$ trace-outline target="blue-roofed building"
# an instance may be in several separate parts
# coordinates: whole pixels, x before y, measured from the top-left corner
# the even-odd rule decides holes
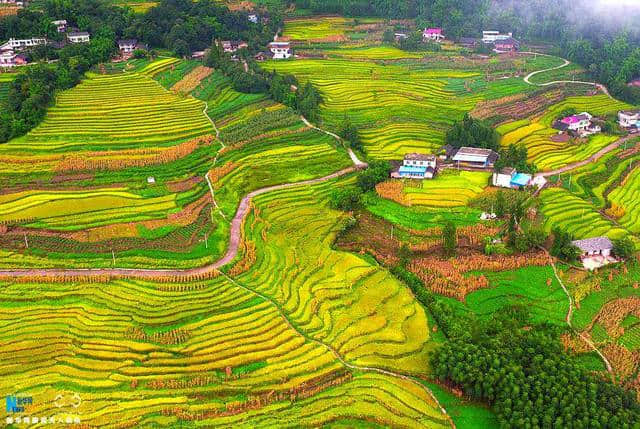
[[[508,188],[521,188],[527,186],[531,183],[532,177],[531,175],[522,173],[518,173],[515,168],[506,167],[498,172],[494,172],[493,175],[492,182],[494,186]]]
[[[405,155],[402,165],[397,170],[390,175],[395,178],[430,179],[434,177],[437,166],[437,160],[435,155],[429,155],[413,153]]]

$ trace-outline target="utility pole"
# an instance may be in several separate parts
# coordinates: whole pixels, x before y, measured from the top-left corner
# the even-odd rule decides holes
[[[391,228],[391,240],[393,240],[394,225],[392,223]]]
[[[205,248],[208,249],[208,233],[205,233]]]
[[[113,248],[112,250],[112,256],[113,266],[115,269],[115,254]]]
[[[29,247],[28,241],[26,233],[24,233],[24,239],[26,248],[28,249]]]

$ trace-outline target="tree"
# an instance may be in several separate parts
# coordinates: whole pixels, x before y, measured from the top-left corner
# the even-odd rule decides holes
[[[552,231],[554,238],[550,253],[554,256],[567,261],[572,262],[576,260],[580,256],[581,252],[576,246],[572,244],[573,236],[569,233],[555,227]]]
[[[613,253],[619,258],[627,260],[631,259],[635,253],[635,245],[633,241],[627,236],[619,239],[613,240]]]
[[[450,221],[447,221],[442,228],[443,249],[444,248],[446,254],[450,256],[454,255],[456,250],[457,244],[457,234],[456,227],[454,223]]]
[[[358,128],[350,121],[349,117],[345,114],[343,120],[339,126],[338,131],[338,135],[344,139],[349,142],[350,146],[354,149],[358,150],[362,150],[362,145],[359,134]]]
[[[362,192],[356,188],[349,187],[347,188],[340,188],[332,192],[329,197],[330,207],[337,210],[348,211],[352,211],[357,208],[360,207],[362,198]]]
[[[388,161],[371,161],[367,169],[362,171],[357,178],[357,184],[363,192],[367,192],[373,190],[377,184],[389,178],[389,175],[392,169]]]
[[[488,124],[483,121],[472,118],[469,114],[465,114],[463,120],[457,122],[446,132],[445,142],[455,148],[466,147],[488,148],[496,151],[500,150],[499,137],[496,131]]]
[[[386,28],[383,34],[383,42],[385,43],[392,44],[395,40],[395,36],[394,32],[392,28]]]

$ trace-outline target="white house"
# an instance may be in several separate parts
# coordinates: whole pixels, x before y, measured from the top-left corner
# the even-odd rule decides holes
[[[9,41],[1,45],[0,46],[0,51],[6,52],[14,50],[19,51],[23,49],[40,45],[46,44],[46,39],[42,38],[20,39],[15,39],[11,38]]]
[[[259,18],[257,14],[249,14],[247,19],[252,23],[257,24],[259,20]]]
[[[499,40],[505,40],[511,38],[512,38],[512,33],[510,32],[506,34],[502,34],[498,31],[490,30],[488,31],[483,31],[483,35],[482,40],[485,43],[494,43]]]
[[[72,32],[67,34],[67,39],[68,39],[70,43],[86,43],[90,42],[90,34],[87,32]]]
[[[583,135],[594,134],[601,131],[601,127],[592,123],[593,116],[586,112],[581,112],[583,113],[568,116],[554,122],[553,127],[561,131],[571,131]]]
[[[423,30],[423,39],[432,41],[439,42],[443,41],[445,38],[442,28],[427,28]]]
[[[268,44],[268,46],[273,55],[273,59],[289,59],[292,55],[292,51],[291,47],[290,42],[281,42],[275,41]]]
[[[392,173],[392,178],[403,178],[426,179],[432,179],[437,171],[437,159],[435,155],[430,155],[414,153],[406,154],[403,160],[403,163],[398,170]]]
[[[619,111],[618,114],[618,122],[621,127],[626,128],[635,127],[640,124],[640,111]]]
[[[54,20],[56,21],[52,21],[52,23],[56,28],[58,33],[64,33],[67,29],[67,21],[65,20]]]
[[[498,172],[493,172],[492,182],[493,186],[500,187],[511,188],[510,184],[513,177],[516,173],[516,169],[511,167],[506,167]]]
[[[482,168],[488,168],[492,167],[499,156],[497,153],[490,149],[466,147],[461,147],[452,158],[453,161],[458,163],[458,165],[463,164],[471,167]]]
[[[587,239],[572,241],[572,244],[578,248],[581,253],[580,258],[585,268],[591,270],[598,268],[617,261],[613,255],[613,244],[609,238],[602,236]]]
[[[494,172],[492,178],[492,182],[493,186],[500,187],[518,189],[530,185],[532,180],[532,176],[528,174],[522,173],[518,173],[515,168],[510,167],[506,167],[498,172]]]
[[[0,68],[11,68],[13,67],[27,64],[28,62],[25,56],[20,54],[16,54],[12,51],[5,51],[0,53]]]
[[[138,46],[138,41],[135,39],[124,39],[118,41],[118,47],[122,54],[129,54],[136,50]]]

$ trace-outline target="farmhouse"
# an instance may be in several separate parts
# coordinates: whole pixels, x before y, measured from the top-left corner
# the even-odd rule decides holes
[[[262,52],[258,52],[254,57],[255,60],[258,61],[265,61],[265,60],[273,58],[273,53],[269,51],[267,52],[266,52],[260,51]]]
[[[222,41],[222,45],[223,51],[227,53],[231,53],[235,52],[240,49],[247,48],[248,46],[247,42],[241,41]]]
[[[65,20],[54,20],[56,21],[52,21],[52,25],[54,25],[55,26],[58,33],[63,33],[67,31],[67,21]]]
[[[499,39],[494,42],[494,52],[499,53],[515,52],[518,51],[520,46],[518,41],[511,37],[504,39]]]
[[[276,41],[269,43],[268,47],[273,55],[273,59],[287,59],[292,56],[292,52],[290,42],[281,42]]]
[[[204,50],[202,51],[196,51],[192,52],[191,57],[193,59],[201,59],[205,57],[207,53],[208,50]]]
[[[616,259],[612,256],[613,244],[609,238],[601,236],[587,239],[572,241],[573,245],[580,249],[581,255],[580,257],[584,267],[590,270],[601,267],[610,263],[616,262]]]
[[[494,172],[492,178],[492,182],[493,186],[500,187],[518,189],[527,186],[531,183],[532,176],[528,174],[518,173],[516,169],[511,167],[506,167],[498,172]]]
[[[258,23],[259,19],[258,15],[256,14],[249,14],[247,18],[249,22],[256,24]]]
[[[618,122],[621,127],[626,128],[637,127],[640,123],[640,111],[636,110],[634,111],[622,111],[618,112]]]
[[[404,178],[427,179],[433,178],[436,172],[437,166],[437,160],[435,156],[415,153],[406,154],[402,164],[397,171],[392,173],[392,178]]]
[[[483,168],[491,168],[499,157],[497,153],[490,149],[466,147],[461,147],[451,159],[459,165],[465,165],[470,167]]]
[[[494,44],[496,41],[510,39],[514,35],[510,32],[506,34],[502,34],[498,31],[490,30],[488,31],[483,31],[482,43],[483,42],[489,44]]]
[[[397,41],[404,40],[408,39],[408,34],[403,32],[396,32],[398,33],[394,33],[394,39]]]
[[[601,127],[592,123],[593,116],[586,112],[581,112],[583,113],[568,116],[554,122],[552,127],[562,132],[566,131],[575,133],[582,136],[585,136],[597,133],[601,131]]]
[[[144,44],[138,43],[137,39],[124,39],[118,41],[118,47],[122,55],[134,53],[132,52],[136,50],[141,49],[146,50],[146,45]]]
[[[459,39],[459,44],[464,47],[468,49],[474,49],[476,48],[478,44],[478,40],[474,38],[463,37]]]
[[[442,28],[428,28],[423,30],[423,40],[428,40],[438,42],[440,42],[445,39]]]
[[[72,32],[67,34],[67,39],[68,39],[70,43],[88,43],[90,40],[90,34],[87,32]]]
[[[1,45],[0,46],[0,51],[4,52],[9,51],[19,51],[26,48],[34,47],[34,46],[46,44],[46,39],[42,38],[20,39],[15,39],[11,38],[9,41]]]

